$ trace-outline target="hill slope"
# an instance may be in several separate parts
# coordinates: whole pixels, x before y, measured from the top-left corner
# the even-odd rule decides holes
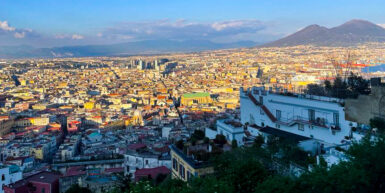
[[[282,47],[286,46],[307,45],[330,46],[349,46],[356,45],[361,43],[374,42],[385,42],[385,29],[377,25],[367,21],[361,20],[352,20],[339,26],[332,28],[328,28],[317,25],[311,25],[297,32],[286,37],[270,43],[263,45],[263,47]]]

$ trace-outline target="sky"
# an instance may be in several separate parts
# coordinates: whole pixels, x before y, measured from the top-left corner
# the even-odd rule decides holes
[[[51,47],[71,45],[110,44],[134,41],[164,39],[181,40],[208,40],[216,42],[232,42],[246,40],[258,42],[267,42],[283,37],[311,24],[317,24],[328,27],[336,26],[353,19],[360,19],[367,20],[380,25],[385,24],[385,0],[379,0],[274,0],[0,0],[0,46],[11,45],[30,45],[36,47]]]

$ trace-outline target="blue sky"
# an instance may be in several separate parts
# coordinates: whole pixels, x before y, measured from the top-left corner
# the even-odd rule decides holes
[[[365,19],[377,24],[385,24],[385,1],[381,0],[360,1],[356,0],[219,0],[0,0],[0,45],[6,45],[28,44],[36,46],[55,46],[85,44],[101,44],[152,39],[207,39],[220,42],[225,41],[251,40],[260,42],[273,40],[294,32],[301,28],[311,24],[317,24],[329,27],[339,25],[351,19]]]

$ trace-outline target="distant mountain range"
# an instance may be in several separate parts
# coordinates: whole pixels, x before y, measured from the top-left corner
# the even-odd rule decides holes
[[[262,45],[264,47],[282,47],[289,46],[306,45],[329,46],[351,46],[363,43],[374,42],[385,42],[385,29],[382,27],[372,23],[368,21],[360,20],[352,20],[339,26],[331,28],[327,28],[322,26],[316,25],[311,25],[295,33],[281,39]]]
[[[29,46],[6,46],[0,47],[0,58],[39,58],[66,57],[106,56],[148,55],[153,54],[161,54],[175,52],[193,52],[210,50],[249,47],[259,46],[263,47],[279,47],[303,45],[330,46],[351,46],[363,43],[374,42],[385,42],[385,29],[368,21],[360,20],[352,20],[336,27],[328,28],[317,25],[310,25],[295,33],[281,39],[265,44],[258,44],[252,41],[243,41],[231,43],[217,43],[206,40],[190,40],[186,41],[164,40],[150,40],[124,43],[107,45],[66,46],[64,47],[42,48],[36,48]]]
[[[223,49],[247,47],[254,47],[257,43],[250,41],[243,41],[231,43],[216,43],[211,41],[205,40],[173,41],[175,40],[147,40],[145,41],[141,41],[124,43],[107,45],[97,45],[75,46],[71,46],[48,48],[36,48],[29,46],[10,46],[0,47],[0,58],[31,58],[70,57],[101,56],[118,56],[137,55],[158,54],[174,52],[192,52],[208,50]]]

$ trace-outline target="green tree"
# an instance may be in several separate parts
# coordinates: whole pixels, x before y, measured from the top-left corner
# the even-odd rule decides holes
[[[357,95],[365,95],[370,94],[369,81],[364,79],[360,76],[358,76],[355,74],[351,73],[349,77],[348,78],[348,86],[351,91],[352,91],[352,96],[350,97],[355,98],[359,96]]]
[[[175,145],[178,149],[183,150],[184,146],[184,141],[182,140],[178,140]]]
[[[190,186],[191,187],[193,192],[200,193],[230,193],[234,192],[233,187],[225,181],[221,180],[219,180],[214,176],[206,176],[208,177],[199,178],[195,178],[191,181]]]
[[[269,177],[259,185],[257,187],[255,191],[255,193],[295,193],[299,192],[296,186],[296,180],[289,177],[277,175],[275,176],[271,176]]]
[[[91,190],[85,187],[81,187],[77,184],[75,184],[71,186],[65,193],[92,193]]]
[[[217,179],[223,181],[231,186],[234,190],[234,192],[253,192],[258,183],[262,181],[268,174],[263,164],[261,164],[262,160],[266,157],[266,151],[261,148],[245,148],[241,147],[235,149],[230,152],[226,152],[221,155],[217,157],[213,160]]]
[[[120,175],[117,175],[118,180],[117,187],[118,185],[117,189],[118,188],[122,191],[126,190],[130,190],[131,186],[131,179],[132,175],[131,174],[127,176],[123,174],[118,174]]]
[[[346,82],[344,81],[343,81],[341,77],[336,77],[332,86],[331,96],[333,97],[340,98],[344,99],[351,95],[349,89],[348,91],[348,86]]]
[[[254,142],[253,146],[256,147],[261,147],[265,142],[265,140],[263,136],[262,135],[258,135],[254,140]]]
[[[205,138],[205,134],[204,131],[200,130],[195,130],[193,134],[192,133],[191,138],[193,138],[197,140],[203,140]]]
[[[379,117],[375,117],[375,118],[370,119],[370,124],[371,128],[377,128],[378,130],[379,131],[383,133],[384,131],[385,133],[385,121],[384,119]]]
[[[232,141],[232,148],[234,149],[238,147],[238,143],[235,139],[233,140]]]
[[[214,140],[214,144],[215,143],[219,145],[223,145],[227,143],[227,140],[225,136],[221,134],[220,134],[216,135],[216,136]]]
[[[321,96],[325,96],[326,94],[325,89],[322,85],[314,84],[308,84],[306,89],[305,92],[307,94]]]

